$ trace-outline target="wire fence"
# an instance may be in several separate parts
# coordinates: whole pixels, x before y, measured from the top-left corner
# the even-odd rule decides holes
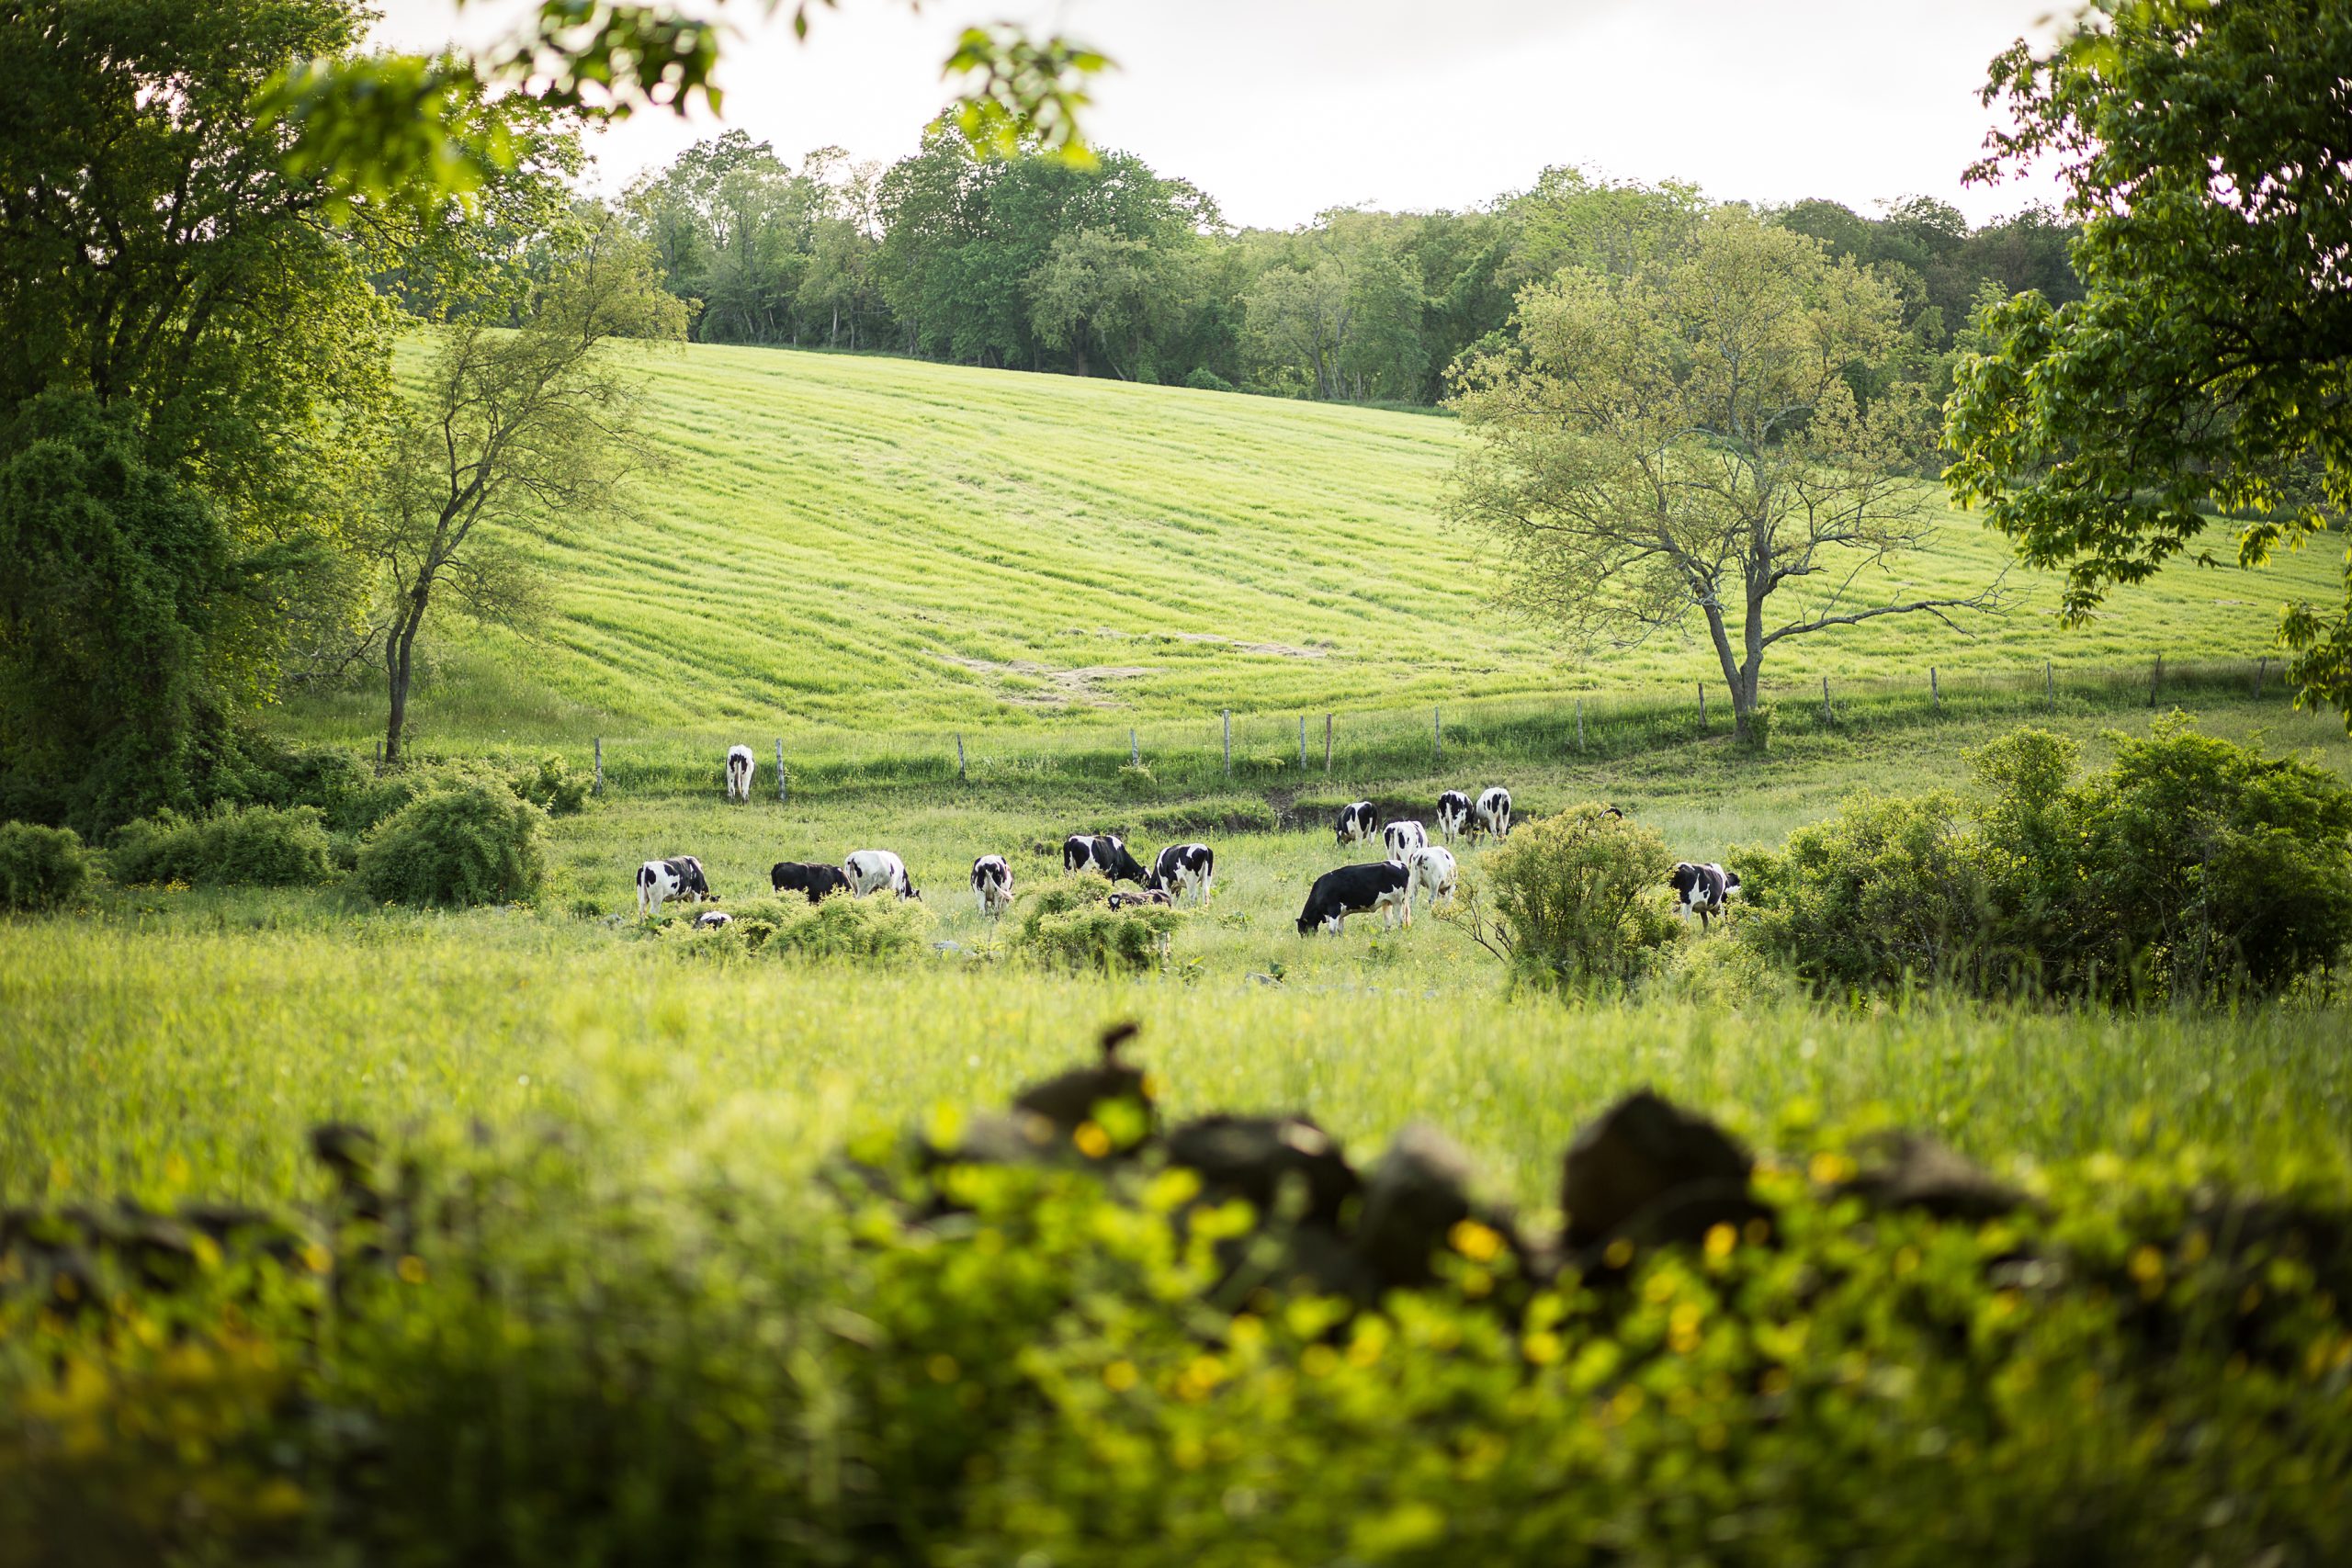
[[[728,748],[746,743],[758,760],[752,798],[764,801],[960,784],[978,789],[1071,783],[1125,784],[1156,793],[1290,792],[1301,805],[1354,796],[1356,781],[1494,771],[1515,763],[1598,761],[1733,735],[1733,717],[1722,688],[1702,683],[1678,691],[1463,700],[1429,708],[1274,713],[1221,710],[1186,720],[1072,722],[1054,728],[886,732],[811,729],[773,737],[750,733],[600,737],[584,754],[553,747],[570,764],[593,772],[599,795],[629,797],[723,793]],[[1928,667],[1905,675],[1766,686],[1771,737],[1895,730],[1956,720],[2152,708],[2204,696],[2290,702],[2276,660],[2262,658],[2068,670],[2049,663],[2010,672],[1951,674]]]

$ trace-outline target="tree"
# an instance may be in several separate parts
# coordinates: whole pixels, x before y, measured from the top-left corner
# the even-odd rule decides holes
[[[2345,270],[2352,247],[2352,165],[2347,165],[2344,82],[2352,79],[2352,10],[2340,0],[2142,0],[2094,6],[2073,34],[2042,57],[2020,41],[1993,62],[1984,101],[2006,100],[2015,129],[1995,134],[1972,178],[1989,181],[2034,159],[2054,160],[2068,186],[2067,211],[2084,224],[2071,257],[2086,292],[2070,303],[2029,291],[1991,311],[1981,322],[1994,346],[1962,366],[1944,430],[1951,494],[2015,541],[2024,561],[2066,571],[2063,613],[2071,624],[2086,619],[2114,587],[2143,581],[2225,516],[2235,529],[2237,562],[2255,567],[2352,514],[2352,296]],[[2341,606],[2289,604],[2280,626],[2301,704],[2332,703],[2352,728],[2352,559]]]
[[[1750,737],[1764,656],[1782,640],[1882,616],[1997,607],[1997,586],[1963,595],[1874,602],[1865,575],[1930,537],[1918,485],[1903,472],[1903,454],[1925,419],[1917,389],[1894,389],[1860,410],[1844,373],[1883,361],[1898,344],[1898,305],[1891,288],[1850,262],[1831,262],[1817,243],[1728,208],[1708,214],[1690,239],[1631,275],[1576,267],[1520,295],[1517,347],[1474,360],[1454,401],[1472,439],[1447,494],[1449,518],[1481,534],[1499,563],[1498,602],[1507,609],[1556,623],[1579,637],[1627,646],[1699,615],[1720,661],[1741,736]]]
[[[1149,244],[1087,229],[1058,236],[1049,255],[1029,280],[1033,325],[1045,346],[1071,353],[1076,375],[1090,374],[1090,348],[1098,350],[1114,377],[1132,380],[1138,366],[1156,302],[1166,296],[1154,252]]]
[[[653,448],[639,431],[639,378],[621,359],[616,340],[674,341],[684,337],[684,308],[662,288],[647,246],[613,226],[592,232],[558,265],[521,330],[502,333],[468,321],[448,327],[425,389],[424,406],[402,424],[378,479],[359,543],[379,579],[380,616],[373,626],[389,692],[384,762],[396,765],[404,749],[415,643],[433,606],[446,596],[475,618],[526,626],[543,604],[547,585],[532,566],[530,542],[559,537],[622,507],[628,482],[654,461]]]

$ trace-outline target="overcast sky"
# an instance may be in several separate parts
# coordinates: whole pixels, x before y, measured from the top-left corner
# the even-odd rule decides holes
[[[771,21],[761,0],[732,0],[717,12],[737,29],[723,50],[724,120],[645,113],[594,140],[598,186],[612,192],[701,137],[739,126],[790,161],[830,142],[864,160],[903,156],[947,96],[938,67],[964,24],[1008,17],[1062,32],[1108,51],[1122,67],[1101,81],[1091,135],[1204,188],[1237,224],[1288,228],[1339,204],[1418,209],[1472,207],[1530,184],[1545,164],[1576,164],[1619,178],[1697,180],[1713,197],[1775,202],[1825,196],[1870,213],[1874,203],[1923,193],[1953,202],[1978,223],[2055,195],[2041,180],[1966,188],[1960,179],[1992,119],[1977,100],[1987,60],[2018,36],[2048,37],[2052,0],[928,0],[918,13],[903,0],[841,0],[838,11],[814,7],[808,41],[792,39],[788,5]],[[380,0],[379,43],[406,50],[498,38],[528,6],[502,0]]]

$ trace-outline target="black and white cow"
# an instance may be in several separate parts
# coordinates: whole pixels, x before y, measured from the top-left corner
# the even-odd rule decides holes
[[[778,894],[801,893],[813,904],[831,894],[850,892],[850,880],[841,866],[827,864],[786,862],[775,863],[771,872],[772,889]]]
[[[1437,803],[1436,818],[1441,832],[1448,843],[1455,841],[1469,827],[1473,810],[1471,799],[1465,793],[1456,790],[1448,790],[1442,794]]]
[[[990,919],[1001,919],[1012,903],[1012,874],[1006,857],[992,854],[978,857],[972,865],[970,884],[982,915]]]
[[[1317,878],[1296,923],[1299,935],[1307,936],[1319,930],[1336,934],[1342,932],[1347,916],[1380,912],[1385,928],[1411,924],[1410,877],[1406,866],[1385,862],[1343,866]]]
[[[726,911],[707,911],[698,915],[694,923],[695,930],[716,930],[732,924],[733,916]]]
[[[1415,895],[1425,896],[1425,901],[1430,908],[1442,901],[1451,904],[1458,886],[1458,870],[1455,858],[1450,851],[1439,846],[1424,846],[1409,853],[1404,863],[1408,874],[1408,899]]]
[[[1150,874],[1129,852],[1120,838],[1112,834],[1080,835],[1068,837],[1063,847],[1063,862],[1066,873],[1096,872],[1113,881],[1128,881],[1143,886]]]
[[[1472,809],[1472,832],[1484,832],[1497,838],[1508,837],[1511,825],[1512,802],[1509,791],[1500,785],[1488,787],[1479,795]]]
[[[1703,931],[1711,916],[1725,914],[1728,901],[1739,896],[1740,879],[1718,863],[1678,863],[1669,880],[1676,896],[1677,915],[1686,920],[1694,910],[1699,915]]]
[[[712,897],[700,861],[691,855],[642,863],[636,875],[639,917],[649,917],[667,901],[690,899],[706,900]]]
[[[1361,801],[1342,807],[1339,812],[1336,824],[1337,841],[1341,845],[1370,841],[1381,826],[1378,808],[1371,801]]]
[[[1428,846],[1428,836],[1421,823],[1417,820],[1401,820],[1386,823],[1382,831],[1387,859],[1394,863],[1408,864],[1412,852]]]
[[[726,761],[726,784],[729,800],[748,802],[751,797],[752,780],[756,765],[754,754],[747,745],[737,744],[729,748]]]
[[[1215,860],[1214,852],[1204,843],[1170,845],[1158,852],[1152,871],[1144,883],[1145,889],[1165,891],[1177,899],[1189,894],[1195,903],[1205,905],[1212,894]]]
[[[912,885],[900,857],[892,852],[878,850],[861,850],[849,854],[843,866],[851,894],[860,897],[880,889],[893,889],[901,899],[920,899],[920,893]]]
[[[1156,887],[1137,892],[1120,891],[1112,893],[1106,900],[1106,907],[1114,910],[1131,908],[1155,907],[1172,907],[1173,899],[1170,893]]]

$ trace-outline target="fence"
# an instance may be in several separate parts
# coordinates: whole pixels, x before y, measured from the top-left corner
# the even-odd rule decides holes
[[[1433,709],[1262,714],[1220,709],[1193,721],[1078,723],[1049,729],[898,732],[808,731],[787,736],[602,737],[575,762],[594,767],[601,794],[632,796],[720,792],[727,746],[747,740],[785,765],[772,774],[763,757],[755,800],[958,784],[980,789],[1089,782],[1154,793],[1288,790],[1310,798],[1326,786],[1351,798],[1344,781],[1617,758],[1731,734],[1732,719],[1721,693],[1693,691],[1461,700]],[[2144,708],[2202,695],[2287,702],[2290,694],[2270,658],[2070,671],[2045,663],[2022,671],[1951,673],[1930,667],[1904,677],[1769,686],[1774,735],[1894,730],[1962,718]]]

